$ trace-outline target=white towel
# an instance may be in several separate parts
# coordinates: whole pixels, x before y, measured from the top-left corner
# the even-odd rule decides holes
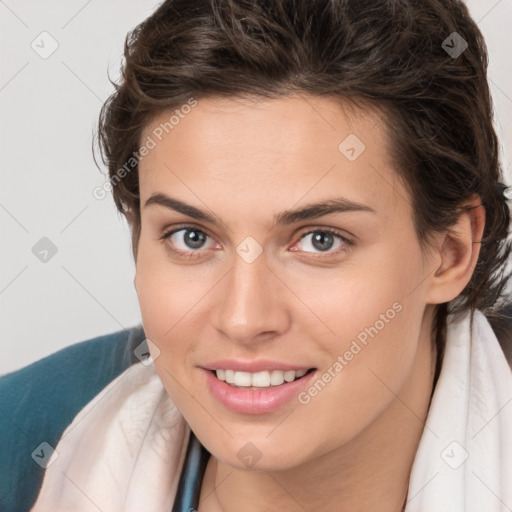
[[[136,363],[116,378],[80,412],[65,431],[56,448],[57,456],[50,460],[33,512],[96,512],[100,510],[111,512],[169,512],[172,508],[190,434],[189,427],[166,393],[153,365]],[[503,512],[512,510],[512,374],[502,350],[488,322],[482,313],[476,311],[471,331],[469,314],[449,316],[446,347],[443,365],[411,472],[406,512]]]
[[[474,315],[472,333],[470,329],[470,314],[451,317],[448,324],[447,341],[442,370],[433,397],[410,477],[406,512],[510,512],[512,508],[512,373],[494,332],[483,314],[477,310]]]
[[[49,460],[39,495],[31,510],[39,512],[156,512],[169,512],[172,508],[182,467],[185,459],[190,430],[183,417],[170,400],[152,364],[146,367],[143,363],[136,363],[117,377],[80,411],[65,431],[55,449],[56,453]]]

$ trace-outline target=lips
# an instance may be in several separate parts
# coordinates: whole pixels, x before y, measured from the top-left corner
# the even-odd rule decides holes
[[[317,373],[316,369],[312,369],[304,375],[290,382],[285,382],[279,385],[272,385],[268,387],[237,387],[219,379],[212,370],[201,369],[205,379],[205,384],[213,398],[229,410],[237,413],[254,415],[274,412],[281,407],[292,402],[298,397],[299,393],[308,387],[315,377]],[[300,405],[296,399],[296,406]]]

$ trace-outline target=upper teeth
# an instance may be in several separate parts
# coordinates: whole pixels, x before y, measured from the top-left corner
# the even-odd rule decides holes
[[[216,369],[216,376],[221,380],[236,386],[251,387],[266,387],[280,385],[284,382],[291,382],[297,378],[302,377],[308,370],[292,371],[280,371],[282,370],[264,371],[253,373],[223,369]]]

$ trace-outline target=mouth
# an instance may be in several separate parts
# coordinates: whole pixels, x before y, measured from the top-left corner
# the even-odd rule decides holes
[[[292,371],[288,370],[266,370],[253,373],[222,368],[214,370],[206,369],[202,370],[207,388],[214,399],[220,404],[231,411],[237,413],[253,415],[271,413],[286,405],[290,406],[295,402],[298,407],[301,403],[298,399],[299,395],[313,382],[317,372],[317,368],[311,368]]]
[[[250,390],[259,390],[281,386],[287,383],[290,383],[303,378],[303,377],[316,370],[316,368],[311,368],[296,371],[290,370],[266,370],[254,373],[234,370],[230,369],[223,369],[211,370],[211,373],[219,380],[235,388]]]

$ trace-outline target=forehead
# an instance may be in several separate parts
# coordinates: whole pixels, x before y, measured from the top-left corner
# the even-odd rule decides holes
[[[275,202],[277,211],[301,201],[308,202],[340,194],[359,202],[371,202],[372,208],[389,208],[405,195],[390,161],[387,134],[382,115],[375,110],[357,108],[333,98],[322,97],[297,96],[275,99],[208,98],[199,100],[195,106],[163,112],[145,127],[141,140],[142,144],[151,137],[155,144],[139,165],[141,200],[156,192],[164,192],[197,202],[199,197],[219,205],[258,211],[263,201],[270,209]]]
[[[247,157],[254,156],[256,148],[259,154],[273,156],[286,153],[292,156],[302,149],[302,155],[326,150],[330,153],[339,151],[338,144],[340,137],[357,133],[365,143],[383,149],[387,146],[382,114],[369,107],[359,108],[346,101],[330,97],[316,97],[303,94],[272,99],[228,97],[216,97],[201,99],[192,106],[185,104],[172,110],[160,112],[146,127],[142,135],[142,141],[151,136],[161,142],[170,144],[175,152],[180,150],[179,146],[184,143],[188,145],[194,137],[197,151],[187,157],[203,157],[201,150],[212,150],[212,144],[220,150],[233,149],[233,144],[248,152]]]

